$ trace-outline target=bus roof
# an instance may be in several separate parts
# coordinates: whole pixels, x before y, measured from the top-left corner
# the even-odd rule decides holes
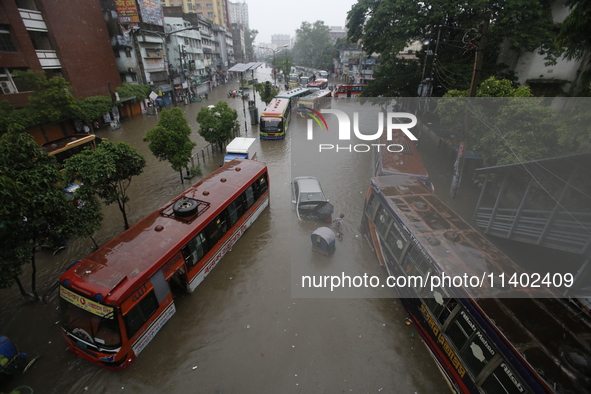
[[[297,100],[302,101],[312,101],[316,99],[321,97],[330,96],[332,92],[327,89],[323,89],[325,90],[319,90],[314,92],[309,95],[301,97]]]
[[[99,293],[103,295],[105,304],[109,305],[135,288],[132,284],[137,281],[143,282],[153,275],[168,260],[172,257],[177,246],[185,243],[192,233],[220,212],[226,202],[245,188],[251,181],[265,170],[266,166],[263,162],[247,160],[233,160],[198,182],[176,197],[89,255],[71,269],[63,274],[60,281],[69,280],[73,290],[88,290],[93,295]],[[191,198],[199,201],[198,214],[181,218],[173,214],[173,204],[182,198]]]
[[[280,98],[276,98],[272,99],[272,100],[262,113],[261,116],[266,117],[274,116],[277,117],[281,117],[285,112],[288,107],[290,102],[288,99]]]
[[[479,277],[492,274],[496,277],[503,273],[510,278],[511,274],[524,272],[516,264],[501,252],[482,235],[443,203],[418,177],[406,174],[397,174],[372,178],[371,182],[373,190],[379,190],[383,197],[382,202],[388,205],[404,225],[409,233],[420,243],[421,247],[430,257],[432,264],[438,271],[450,276],[475,276]],[[491,287],[490,282],[484,281],[483,286],[465,288],[465,297],[476,298],[484,297],[507,296],[508,288]],[[556,296],[552,292],[540,290],[539,296]]]
[[[62,138],[57,140],[46,143],[40,146],[40,149],[44,151],[50,155],[54,155],[60,152],[96,139],[96,136],[93,134],[74,134],[67,137]]]
[[[297,88],[278,95],[277,94],[276,98],[291,98],[306,95],[311,91],[307,88]]]
[[[423,177],[428,177],[427,171],[413,141],[412,141],[400,130],[393,130],[392,136],[392,140],[388,142],[386,133],[382,133],[380,140],[381,147],[380,151],[375,153],[380,161],[380,165],[376,176],[390,175],[400,173],[415,175]],[[392,152],[387,149],[388,145],[397,144],[403,147],[402,152]],[[398,146],[390,150],[400,150]]]

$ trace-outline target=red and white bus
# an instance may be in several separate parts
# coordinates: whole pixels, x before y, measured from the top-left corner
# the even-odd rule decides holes
[[[262,162],[247,160],[232,160],[82,260],[72,264],[60,278],[60,306],[62,330],[68,346],[74,353],[110,369],[119,369],[127,366],[134,360],[176,311],[172,292],[176,289],[192,292],[218,263],[269,204],[269,179],[266,165]]]
[[[360,95],[363,90],[365,86],[364,84],[339,84],[336,89],[334,93],[334,97],[337,98],[356,97]]]
[[[300,98],[299,98],[297,103],[298,109],[298,115],[305,116],[301,109],[302,107],[307,108],[313,109],[319,111],[320,109],[330,107],[332,99],[332,92],[329,90],[319,90],[311,94]]]
[[[273,99],[262,113],[260,117],[260,121],[259,132],[261,140],[279,140],[285,138],[285,134],[288,129],[291,116],[291,100],[288,98],[276,98]]]

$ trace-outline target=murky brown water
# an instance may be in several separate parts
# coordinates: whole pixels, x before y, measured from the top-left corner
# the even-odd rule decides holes
[[[5,391],[21,385],[30,386],[37,393],[109,393],[118,392],[141,393],[179,392],[186,393],[296,393],[345,392],[426,393],[449,392],[434,362],[413,327],[406,324],[406,315],[398,299],[377,298],[375,293],[359,298],[298,298],[292,296],[293,273],[299,263],[312,273],[341,271],[386,276],[358,231],[364,198],[369,180],[369,157],[327,156],[327,165],[319,167],[301,148],[306,123],[304,119],[295,119],[285,141],[258,141],[259,159],[269,165],[271,181],[271,204],[194,293],[176,298],[177,312],[129,368],[118,372],[107,371],[68,352],[59,329],[56,292],[49,297],[49,303],[28,304],[21,300],[16,288],[0,291],[0,332],[10,337],[30,358],[41,356],[28,372],[12,381]],[[137,147],[149,163],[143,174],[132,181],[130,189],[129,220],[134,223],[178,194],[194,180],[181,184],[180,179],[167,162],[158,162],[141,139],[158,121],[157,116],[140,116],[123,122],[121,130],[100,130],[99,135],[113,141],[125,141]],[[346,214],[345,238],[332,259],[321,259],[310,253],[309,235],[318,224],[298,223],[291,203],[290,184],[292,176],[317,175],[337,212]],[[39,290],[44,292],[70,263],[90,252],[93,243],[88,240],[72,240],[63,252],[55,256],[43,251],[38,254]],[[193,137],[199,150],[207,144],[198,136],[195,118],[201,106],[224,100],[239,111],[242,136],[258,137],[258,125],[253,127],[240,99],[226,99],[227,90],[238,86],[235,82],[210,92],[209,100],[182,107],[194,131]],[[103,228],[94,236],[101,245],[123,230],[123,221],[117,207],[106,207]],[[219,155],[202,166],[204,175],[217,168],[222,159]],[[269,79],[269,68],[255,73],[260,80]],[[265,105],[257,99],[260,114]],[[29,277],[22,277],[27,287]]]

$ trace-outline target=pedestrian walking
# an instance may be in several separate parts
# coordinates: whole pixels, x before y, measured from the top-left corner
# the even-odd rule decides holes
[[[339,217],[333,220],[332,225],[335,230],[336,234],[340,241],[341,240],[342,240],[344,234],[343,229],[343,223],[345,215],[342,212]]]

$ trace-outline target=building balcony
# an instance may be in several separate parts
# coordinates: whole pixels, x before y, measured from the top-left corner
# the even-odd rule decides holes
[[[57,69],[61,68],[61,64],[59,59],[55,50],[36,50],[37,56],[43,69]]]
[[[19,8],[19,12],[25,26],[27,30],[46,32],[48,31],[46,23],[45,23],[42,15],[39,11],[24,9]]]

